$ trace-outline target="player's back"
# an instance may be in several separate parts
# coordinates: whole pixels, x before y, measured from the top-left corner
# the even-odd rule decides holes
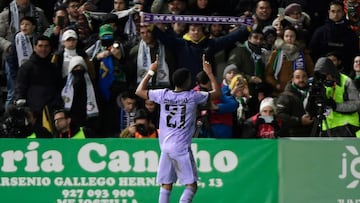
[[[171,90],[166,89],[164,90],[155,90],[149,91],[149,98],[154,101],[160,104],[160,121],[159,126],[160,130],[159,137],[160,146],[163,151],[181,151],[188,148],[190,146],[192,137],[195,129],[196,117],[196,110],[198,105],[206,102],[208,97],[208,93],[204,93],[196,92],[192,90],[188,91],[175,92]]]

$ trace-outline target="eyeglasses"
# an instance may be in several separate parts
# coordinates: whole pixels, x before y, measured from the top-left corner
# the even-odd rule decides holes
[[[55,122],[66,119],[65,117],[62,117],[54,119],[54,123]]]

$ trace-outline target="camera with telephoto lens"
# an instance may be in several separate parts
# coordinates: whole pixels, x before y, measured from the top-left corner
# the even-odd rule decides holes
[[[313,80],[309,82],[309,86],[310,86],[309,90],[308,103],[306,107],[307,112],[309,113],[311,117],[314,117],[320,114],[323,114],[328,103],[327,100],[328,102],[326,95],[326,89],[325,87],[327,83],[329,83],[330,82],[326,79],[326,75],[322,74],[319,72],[315,72]]]
[[[146,136],[148,135],[148,131],[145,125],[143,124],[136,124],[136,131],[141,134],[141,135]]]
[[[12,106],[13,107],[9,107],[9,109],[2,122],[0,126],[0,137],[7,138],[22,138],[26,137],[30,134],[29,127],[28,129],[29,124],[27,118],[27,112],[26,107]]]

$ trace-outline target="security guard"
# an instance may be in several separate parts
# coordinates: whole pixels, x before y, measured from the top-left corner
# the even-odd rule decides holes
[[[56,129],[58,133],[57,138],[65,138],[78,139],[82,139],[86,138],[93,137],[93,133],[90,129],[83,127],[79,127],[74,124],[71,122],[71,118],[69,114],[69,112],[64,109],[59,109],[61,110],[56,110],[54,113],[54,120]]]

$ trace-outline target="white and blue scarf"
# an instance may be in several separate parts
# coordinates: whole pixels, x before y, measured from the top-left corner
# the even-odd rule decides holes
[[[142,39],[139,44],[139,46],[137,58],[137,82],[140,83],[143,78],[147,73],[149,67],[152,62],[151,59],[150,48]],[[161,41],[158,41],[158,64],[158,68],[156,76],[156,81],[157,85],[169,85],[169,70],[168,65],[165,60],[165,50],[164,45],[159,42]]]
[[[20,28],[20,24],[19,9],[17,5],[15,0],[11,2],[9,6],[9,10],[11,18],[10,19],[10,26],[12,30],[12,33],[16,33],[19,32]],[[30,16],[34,17],[36,20],[37,27],[36,29],[38,34],[39,31],[42,30],[42,26],[40,22],[40,18],[39,13],[34,5],[30,4]]]
[[[97,116],[99,112],[96,100],[93,86],[89,76],[87,72],[85,72],[84,75],[86,85],[87,99],[87,103],[86,108],[88,117],[92,117]],[[66,85],[64,87],[62,91],[62,96],[64,103],[64,108],[68,110],[70,110],[71,109],[74,95],[73,81],[74,77],[72,73],[70,72],[68,73]]]
[[[15,35],[15,44],[18,62],[18,65],[19,67],[28,60],[33,52],[32,41],[31,43],[30,37],[25,35],[23,32],[20,32]]]

